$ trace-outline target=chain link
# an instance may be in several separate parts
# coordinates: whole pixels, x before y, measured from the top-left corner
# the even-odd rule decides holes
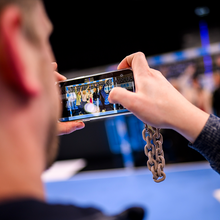
[[[147,165],[149,170],[152,172],[154,181],[158,183],[164,181],[166,177],[166,175],[163,170],[165,166],[165,162],[163,149],[162,147],[163,141],[163,137],[160,133],[160,129],[151,127],[147,125],[145,125],[145,128],[142,133],[143,138],[147,143],[145,147],[145,153],[148,158]]]

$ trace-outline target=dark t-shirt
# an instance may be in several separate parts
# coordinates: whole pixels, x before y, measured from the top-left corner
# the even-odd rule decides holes
[[[52,205],[33,199],[25,199],[21,200],[13,201],[2,203],[0,203],[0,220],[142,220],[144,216],[144,212],[142,208],[132,208],[127,210],[119,215],[115,216],[106,216],[98,210],[93,208],[81,208],[71,205]]]

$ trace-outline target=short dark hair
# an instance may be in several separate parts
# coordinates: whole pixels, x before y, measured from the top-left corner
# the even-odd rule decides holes
[[[0,13],[1,13],[3,9],[7,6],[11,4],[14,4],[22,8],[23,9],[30,9],[31,6],[32,8],[34,4],[38,1],[40,0],[0,0]]]
[[[42,0],[0,0],[0,15],[1,15],[3,11],[6,7],[10,5],[14,5],[18,6],[21,10],[24,18],[25,24],[24,31],[27,36],[30,39],[28,40],[36,41],[37,39],[37,35],[35,32],[35,30],[30,23],[29,19],[32,11],[31,10],[33,9],[37,2],[42,2]]]

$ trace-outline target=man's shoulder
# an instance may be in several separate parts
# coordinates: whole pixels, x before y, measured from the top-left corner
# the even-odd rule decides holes
[[[82,208],[72,205],[56,205],[48,204],[44,202],[33,199],[22,199],[8,202],[0,203],[0,220],[9,220],[13,219],[20,220],[129,220],[133,219],[138,220],[142,220],[144,217],[144,211],[142,208],[136,207],[131,208],[116,216],[105,216],[102,212],[97,209],[93,208]]]
[[[15,219],[30,220],[28,219],[35,220],[39,220],[37,219],[44,220],[64,220],[92,219],[102,219],[104,220],[106,218],[102,218],[103,214],[99,211],[97,209],[91,208],[80,208],[73,205],[57,205],[47,204],[47,203],[32,199],[22,199],[24,200],[19,200],[2,203],[0,205],[0,219],[3,220]]]

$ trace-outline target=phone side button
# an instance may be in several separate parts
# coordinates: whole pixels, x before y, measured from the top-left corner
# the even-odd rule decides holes
[[[81,121],[85,122],[89,122],[91,120],[89,119],[84,119]]]

